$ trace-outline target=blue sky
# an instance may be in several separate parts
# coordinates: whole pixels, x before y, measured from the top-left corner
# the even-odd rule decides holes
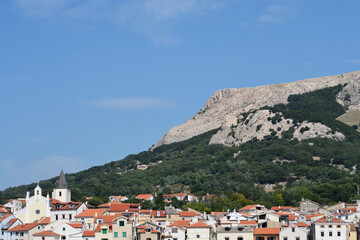
[[[344,73],[360,69],[360,35],[359,0],[336,1],[331,0],[118,0],[15,0],[0,2],[0,189],[41,180],[58,175],[62,166],[65,172],[75,172],[93,166],[120,159],[129,154],[147,150],[169,129],[184,122],[198,111],[216,90],[227,88],[236,88],[294,81],[307,78]]]

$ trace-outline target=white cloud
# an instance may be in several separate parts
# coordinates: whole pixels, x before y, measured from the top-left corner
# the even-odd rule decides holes
[[[107,0],[16,0],[17,5],[21,8],[25,15],[36,17],[46,17],[50,18],[59,16],[74,19],[84,18],[90,20],[99,20],[112,22],[122,26],[127,27],[153,41],[158,44],[173,45],[182,42],[175,37],[169,36],[171,31],[176,23],[180,20],[202,15],[209,11],[212,11],[223,7],[228,0],[127,0],[123,1]]]
[[[351,59],[347,60],[347,62],[355,64],[360,64],[360,59]]]
[[[267,7],[266,13],[263,14],[258,17],[258,22],[263,23],[281,23],[288,19],[292,14],[290,10],[287,7],[283,6],[273,5],[271,5]]]
[[[151,97],[131,97],[127,98],[122,98],[110,99],[91,101],[90,104],[96,107],[101,108],[107,109],[126,110],[142,110],[159,108],[168,106],[169,104],[170,103],[165,100]]]

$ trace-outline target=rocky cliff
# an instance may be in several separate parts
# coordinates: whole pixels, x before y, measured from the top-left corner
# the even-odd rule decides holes
[[[231,126],[231,122],[238,121],[240,114],[266,106],[272,106],[276,104],[282,103],[286,104],[289,95],[296,94],[300,94],[341,84],[348,84],[338,96],[338,102],[343,105],[349,106],[349,109],[360,109],[360,71],[338,75],[316,78],[281,84],[268,85],[251,88],[236,88],[220,90],[213,94],[202,109],[193,117],[184,123],[171,129],[155,144],[153,148],[166,144],[182,141],[214,129],[222,127],[223,132],[218,132],[212,139],[212,143],[222,143],[226,145],[238,144],[251,139],[260,133],[254,133],[254,129],[260,124],[259,122],[253,126],[248,126],[248,124],[236,125],[238,128],[228,130]],[[298,126],[294,133],[299,139],[313,137],[320,133],[325,133],[322,136],[340,140],[342,138],[341,133],[327,134],[329,132],[326,126],[315,125],[312,123],[302,123],[307,125],[307,131],[301,133],[296,131],[305,128],[305,126]],[[284,124],[292,120],[288,119],[279,126],[266,128],[264,126],[262,135],[259,138],[265,137],[267,133],[278,134],[282,133],[276,130],[277,128],[286,129],[291,128],[290,124]],[[270,113],[258,112],[254,119],[268,118]],[[261,125],[267,125],[262,121]],[[269,129],[272,129],[278,133],[275,133]]]

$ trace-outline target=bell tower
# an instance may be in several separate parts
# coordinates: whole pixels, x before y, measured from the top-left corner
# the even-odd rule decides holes
[[[61,202],[70,202],[71,200],[71,191],[68,187],[67,184],[63,170],[61,170],[57,186],[54,189],[52,194],[52,198],[57,200]]]

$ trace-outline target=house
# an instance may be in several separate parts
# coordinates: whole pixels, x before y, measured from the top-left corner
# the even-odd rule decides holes
[[[279,238],[280,228],[255,228],[253,234],[254,240],[279,240]],[[281,240],[283,240],[282,238]]]
[[[167,219],[167,221],[171,223],[172,222],[173,222],[177,221],[181,219],[179,215],[179,213],[174,207],[170,205],[171,206],[165,206],[164,208]]]
[[[248,205],[240,209],[241,212],[251,212],[264,211],[266,210],[265,206],[258,204],[254,205]]]
[[[311,214],[318,213],[321,208],[321,205],[311,200],[307,199],[305,200],[303,199],[300,203],[300,212],[304,214]]]
[[[115,201],[119,202],[122,202],[127,200],[129,199],[125,196],[109,196],[110,203],[111,202]]]
[[[212,227],[204,223],[200,222],[197,222],[187,226],[187,234],[188,240],[211,240],[215,238],[214,233]]]
[[[348,236],[348,234],[347,223],[335,217],[329,215],[321,217],[312,224],[313,234],[314,239],[319,240],[329,240],[333,239],[340,240],[346,240]]]
[[[286,211],[288,212],[292,210],[294,208],[290,206],[275,206],[274,208],[274,206],[269,210],[277,212],[282,212]]]
[[[280,231],[279,236],[280,240],[307,240],[308,238],[308,231],[305,229],[301,227],[299,227],[295,225],[292,225],[288,227],[282,227]]]
[[[82,235],[83,240],[95,240],[95,231],[93,230],[85,230]]]
[[[168,227],[166,227],[164,233],[164,239],[167,240],[186,240],[186,228],[182,227],[174,226]]]
[[[0,236],[0,240],[7,240],[10,238],[10,234],[8,230],[11,228],[13,228],[23,223],[13,215],[9,214],[6,215],[0,218],[0,232],[1,230]]]
[[[44,231],[34,234],[33,237],[34,240],[60,240],[60,235],[54,232],[47,230],[48,231]]]
[[[153,210],[151,213],[151,222],[160,226],[164,226],[166,225],[167,217],[166,212],[163,210]]]
[[[80,202],[76,202],[72,201],[64,203],[56,200],[52,200],[53,205],[52,206],[50,212],[50,216],[51,222],[57,221],[61,221],[66,222],[74,221],[75,217],[76,216],[77,216],[87,209],[86,205],[84,203]]]
[[[134,212],[139,212],[140,208],[140,204],[136,203],[124,203],[112,202],[111,201],[109,210],[110,214],[113,214],[127,212],[131,212],[136,213]]]
[[[104,222],[97,225],[95,232],[95,240],[99,240],[103,239],[114,240],[119,239],[130,240],[134,239],[134,234],[133,227],[134,229],[133,221],[125,217],[121,216],[119,217],[114,218],[116,219],[112,219],[111,223],[107,222]]]
[[[218,226],[216,233],[216,239],[219,240],[253,240],[253,227],[258,225],[257,224],[256,222],[252,221],[255,224],[252,226],[238,225],[234,224],[225,226],[225,225]]]
[[[137,213],[137,218],[138,224],[141,224],[146,222],[150,222],[151,220],[151,214],[152,210],[146,209],[140,209],[138,215]]]
[[[163,235],[164,228],[155,224],[150,222],[146,222],[146,223],[140,225],[136,227],[136,239],[139,240],[160,240],[162,235]]]
[[[13,213],[22,209],[23,207],[23,201],[21,201],[17,199],[10,199],[4,206],[11,209],[9,210]]]
[[[178,214],[180,219],[178,220],[192,220],[194,218],[199,218],[203,215],[202,214],[194,211],[180,211]]]
[[[106,210],[104,209],[87,209],[80,213],[79,215],[75,216],[76,221],[79,221],[85,224],[85,229],[88,230],[94,230],[95,228],[95,226],[94,219],[98,216],[102,215]]]
[[[71,224],[64,222],[60,221],[56,221],[44,226],[44,232],[49,231],[53,232],[59,236],[61,240],[82,240],[82,223],[71,223]],[[40,232],[38,236],[43,236],[40,234],[45,234]],[[53,235],[54,238],[57,235]]]
[[[145,201],[153,201],[154,199],[153,195],[151,194],[140,194],[136,196],[135,199],[137,199]]]
[[[33,235],[39,232],[41,232],[43,231],[43,227],[37,223],[26,223],[28,224],[24,224],[18,225],[15,227],[9,229],[8,231],[10,236],[9,235],[9,240],[34,240]]]

